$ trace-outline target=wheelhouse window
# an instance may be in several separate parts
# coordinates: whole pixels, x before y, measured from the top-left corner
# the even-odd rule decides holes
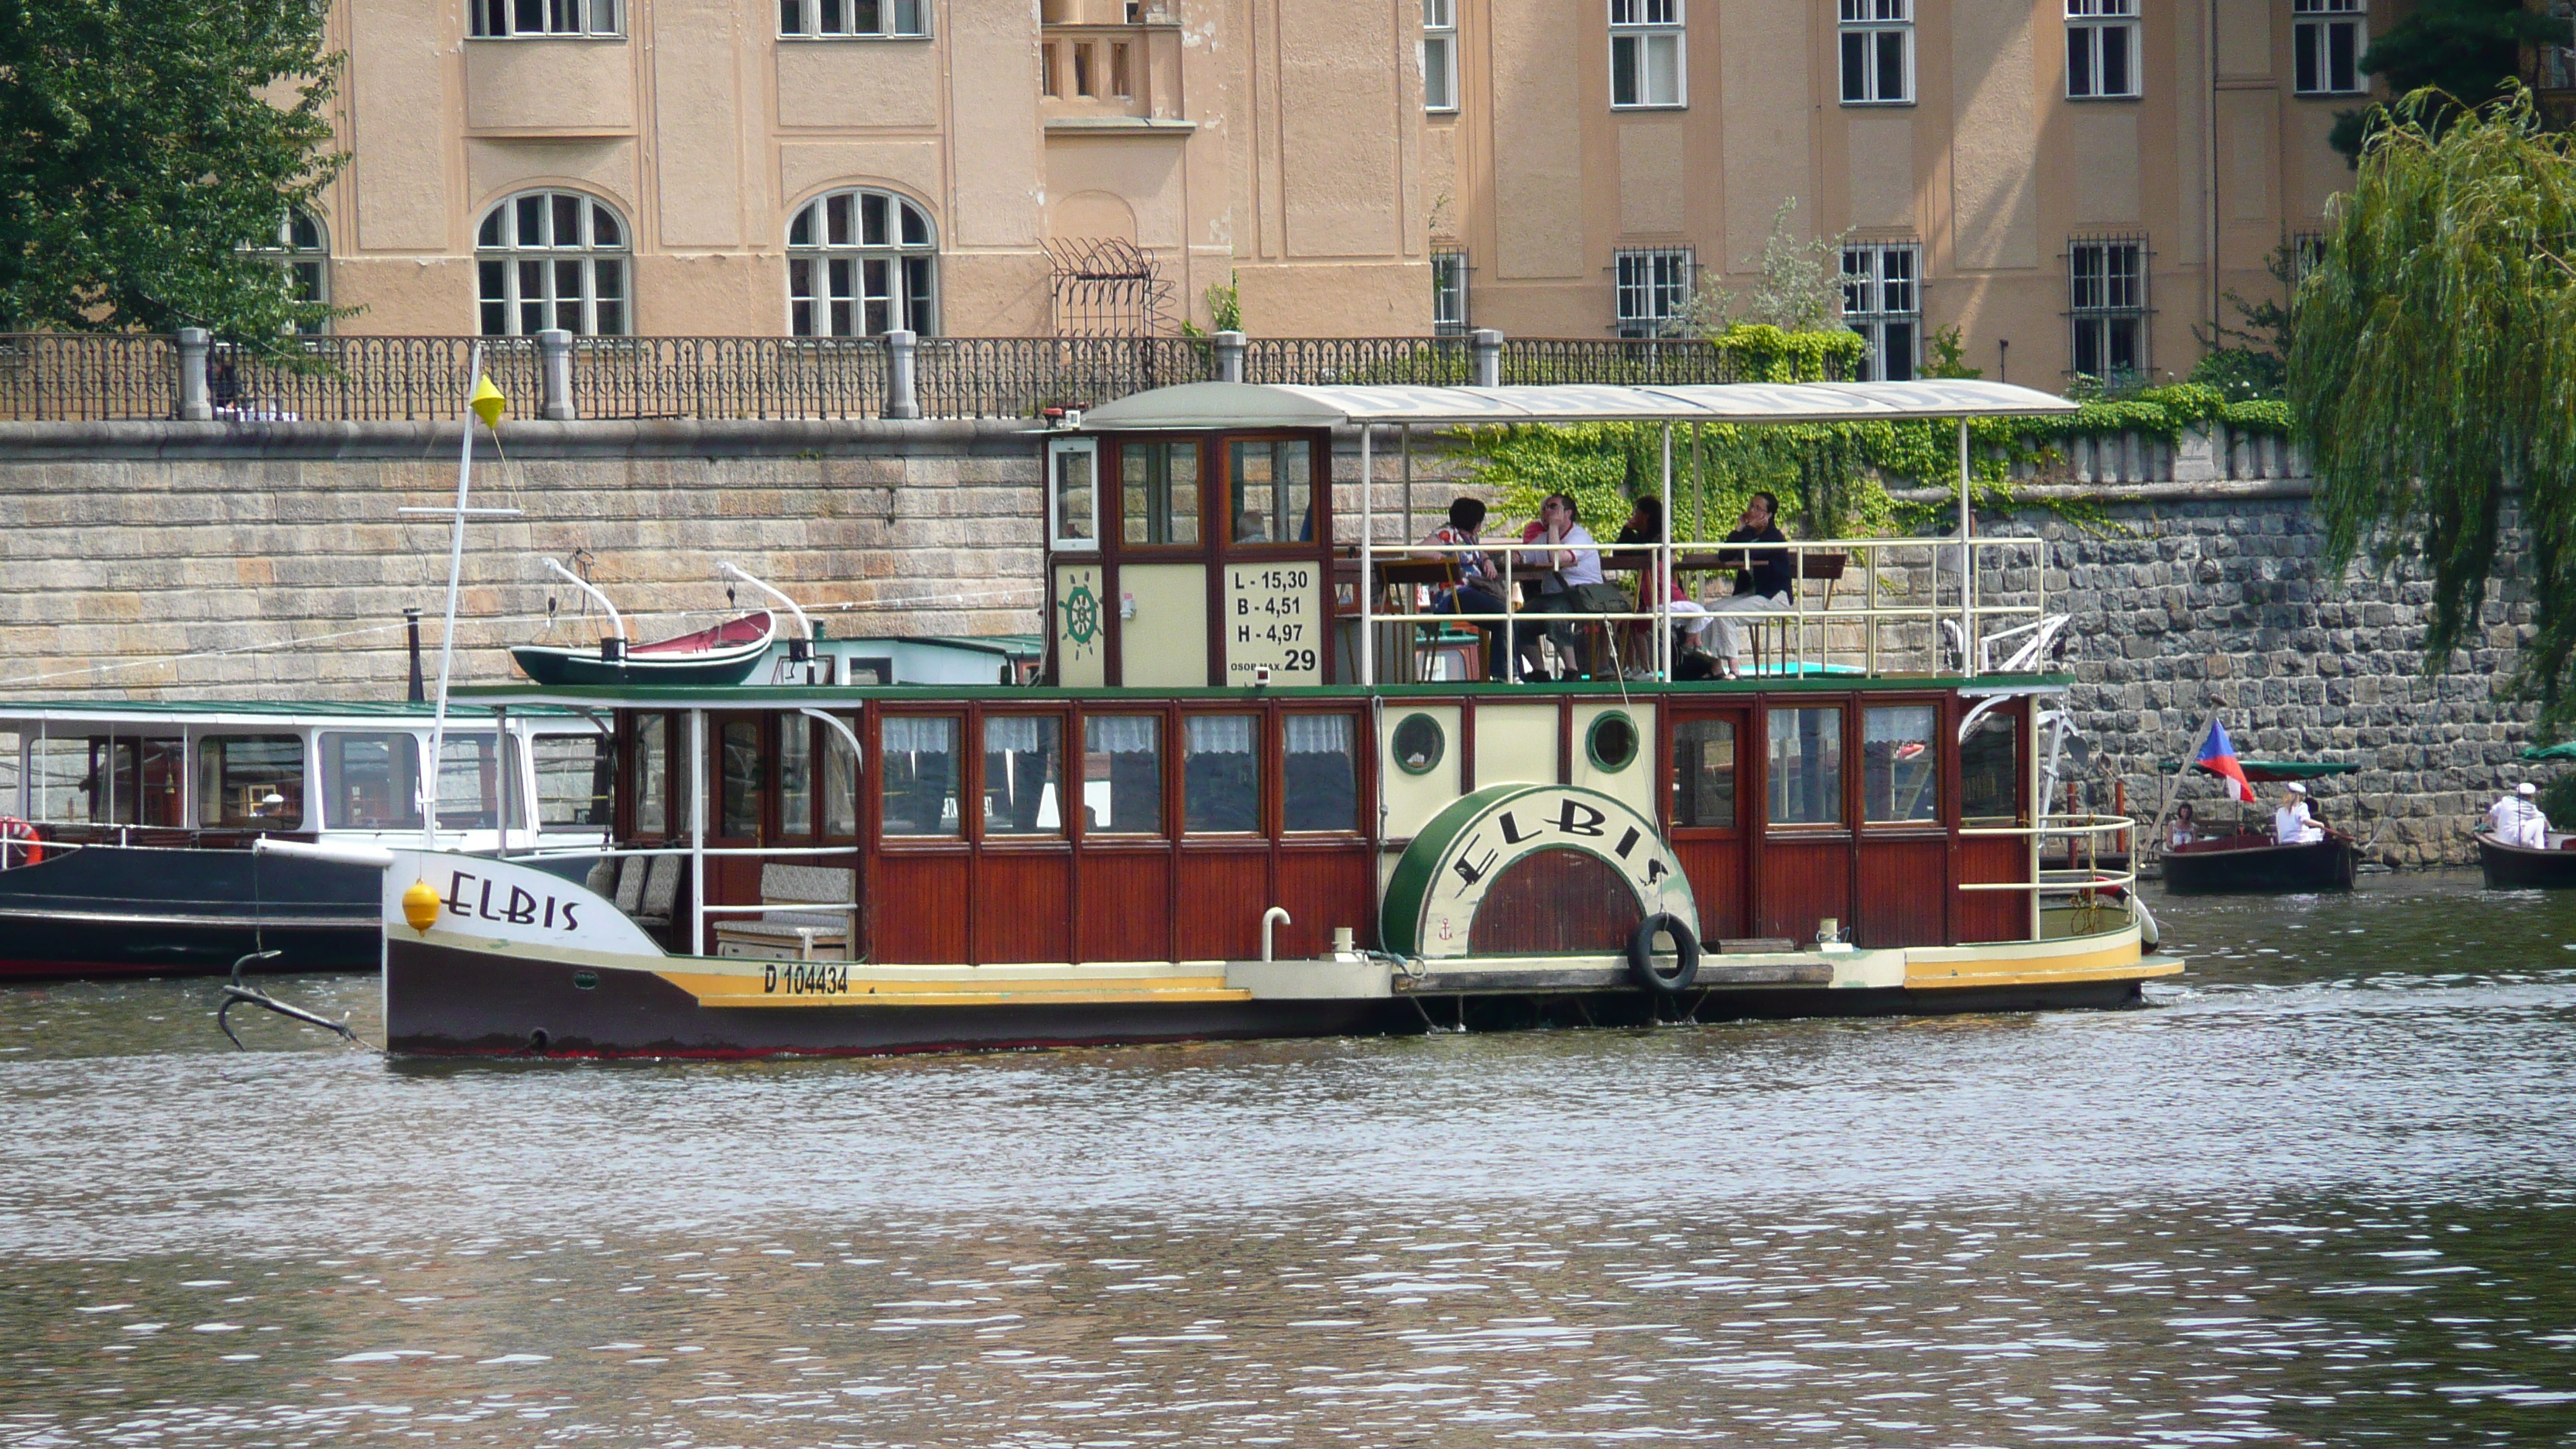
[[[1678,335],[1683,328],[1694,281],[1694,254],[1690,248],[1623,249],[1614,253],[1614,280],[1618,336],[1637,338]]]
[[[1190,833],[1250,833],[1260,830],[1258,757],[1259,717],[1251,714],[1193,714],[1184,718],[1184,827]]]
[[[2072,99],[2128,99],[2139,97],[2139,0],[2066,0],[2066,95]]]
[[[823,38],[922,37],[927,35],[928,0],[781,0],[780,35],[784,38]]]
[[[1838,35],[1840,50],[1841,102],[1846,105],[1907,104],[1914,100],[1914,27],[1913,0],[1840,0]]]
[[[16,731],[0,731],[0,812],[31,818],[33,808],[21,797],[23,739]]]
[[[1291,713],[1283,716],[1283,827],[1288,832],[1352,831],[1358,829],[1356,725],[1352,715]]]
[[[605,832],[613,827],[614,753],[607,738],[596,734],[537,736],[529,745],[536,779],[537,827],[542,832]]]
[[[790,223],[787,240],[791,334],[806,337],[874,336],[901,329],[927,335],[937,332],[936,282],[937,238],[925,210],[907,198],[877,189],[852,188],[827,192],[800,208]]]
[[[1920,248],[1915,242],[1849,244],[1842,249],[1844,320],[1867,344],[1861,381],[1910,381],[1916,376],[1921,325],[1919,276]]]
[[[1121,444],[1121,537],[1129,546],[1194,545],[1200,541],[1200,446],[1193,442],[1129,442]]]
[[[2341,95],[2365,92],[2368,84],[2357,63],[2367,48],[2368,32],[2365,0],[2293,0],[2294,93],[2301,95]]]
[[[1726,719],[1686,719],[1676,724],[1674,733],[1673,824],[1681,828],[1731,829],[1737,826],[1736,767],[1737,732],[1735,721]]]
[[[631,330],[630,291],[631,242],[625,221],[608,203],[570,191],[532,191],[509,198],[486,213],[476,236],[481,331],[486,335],[532,336],[543,330],[559,329],[583,336],[622,336]]]
[[[766,759],[763,749],[761,720],[739,719],[722,722],[718,734],[719,807],[715,833],[722,838],[759,840],[763,835],[762,798],[766,783]]]
[[[1769,821],[1773,826],[1840,825],[1844,820],[1842,796],[1842,708],[1838,706],[1775,708],[1767,717],[1769,780]]]
[[[658,714],[638,716],[635,726],[635,745],[632,769],[635,807],[635,832],[641,836],[666,836],[669,826],[668,804],[670,784],[669,759],[670,730],[668,717]]]
[[[438,787],[438,825],[445,830],[485,830],[502,828],[505,820],[515,824],[521,819],[521,801],[514,770],[515,741],[503,743],[490,732],[464,735],[450,734],[441,742]]]
[[[1682,0],[1609,0],[1613,108],[1670,108],[1685,105],[1686,71]]]
[[[1155,835],[1162,833],[1163,768],[1162,717],[1148,715],[1092,715],[1084,719],[1084,828],[1087,833]]]
[[[1232,541],[1238,544],[1308,542],[1313,541],[1313,474],[1309,443],[1304,440],[1235,440],[1229,445],[1234,523]]]
[[[961,833],[957,766],[960,720],[953,716],[885,716],[881,726],[882,780],[882,831],[886,836],[955,837]]]
[[[2107,380],[2140,374],[2146,366],[2146,245],[2143,238],[2078,238],[2069,245],[2072,371],[2078,375]]]
[[[2009,828],[2023,824],[2018,744],[2021,721],[2016,713],[1999,706],[1976,716],[1966,728],[1960,745],[1961,803],[1963,827]]]
[[[858,835],[858,793],[861,762],[849,736],[856,736],[856,720],[834,715],[840,727],[822,724],[822,796],[821,805],[822,835],[832,838],[850,838]]]
[[[808,715],[790,713],[779,715],[780,748],[778,755],[779,796],[779,831],[782,837],[808,838],[814,831],[813,754],[815,723]]]
[[[477,38],[618,37],[622,35],[622,0],[470,0],[471,34]]]
[[[1869,706],[1863,710],[1863,819],[1870,823],[1917,823],[1939,819],[1938,710],[1932,705]]]
[[[198,786],[199,822],[203,827],[265,831],[301,829],[304,820],[305,742],[299,735],[269,736],[210,736],[198,740]]]
[[[184,750],[180,740],[103,736],[48,737],[35,743],[36,799],[29,807],[30,817],[48,822],[173,827],[185,826],[181,796],[185,766]],[[13,740],[10,756],[1,769],[12,788],[0,795],[0,808],[15,812],[14,790],[17,760]]]
[[[409,732],[329,732],[319,736],[323,780],[325,824],[334,829],[381,830],[417,830],[421,825],[418,739]]]
[[[1097,442],[1091,439],[1059,439],[1050,441],[1048,452],[1049,484],[1048,492],[1052,542],[1054,549],[1090,551],[1098,549]]]
[[[982,722],[984,772],[982,830],[987,837],[1053,835],[1062,833],[1062,719],[1054,715],[987,715]]]
[[[1433,317],[1436,335],[1464,335],[1470,328],[1468,304],[1468,253],[1462,249],[1437,249],[1432,253]]]
[[[1457,0],[1422,0],[1423,30],[1421,57],[1426,112],[1449,112],[1458,109],[1457,30]]]

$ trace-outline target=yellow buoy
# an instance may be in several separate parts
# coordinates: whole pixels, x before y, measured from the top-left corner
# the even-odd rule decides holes
[[[424,935],[438,917],[441,901],[437,892],[423,881],[416,880],[402,895],[402,905],[405,918],[415,931]]]
[[[483,422],[487,428],[497,430],[498,423],[507,405],[507,399],[486,374],[479,377],[469,400],[470,408]]]

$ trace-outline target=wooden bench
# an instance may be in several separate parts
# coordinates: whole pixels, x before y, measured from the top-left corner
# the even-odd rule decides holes
[[[790,906],[798,909],[770,909],[756,916],[719,916],[713,928],[718,957],[758,959],[850,959],[857,911],[855,870],[844,868],[772,862],[762,865],[761,890],[763,906]]]

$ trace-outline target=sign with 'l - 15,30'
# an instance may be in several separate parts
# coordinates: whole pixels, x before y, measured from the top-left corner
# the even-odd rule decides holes
[[[1322,667],[1324,619],[1321,570],[1316,564],[1295,562],[1226,565],[1222,621],[1227,685],[1246,686],[1256,683],[1256,670],[1267,667],[1273,686],[1319,685],[1325,682]]]

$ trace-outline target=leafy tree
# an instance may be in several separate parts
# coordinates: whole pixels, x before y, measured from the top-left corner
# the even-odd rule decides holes
[[[2313,461],[2332,567],[2340,569],[2365,549],[2383,573],[2402,561],[2420,563],[2433,577],[2433,614],[2426,642],[2428,671],[2473,637],[2510,497],[2529,533],[2536,633],[2522,648],[2517,686],[2541,699],[2547,726],[2564,726],[2576,703],[2567,688],[2576,639],[2576,316],[2576,139],[2546,130],[2527,91],[2519,90],[2477,111],[2445,112],[2442,98],[2420,92],[2404,98],[2362,155],[2355,190],[2332,203],[2325,255],[2301,287],[2288,375],[2294,434]]]
[[[1841,330],[1842,305],[1841,266],[1842,235],[1800,242],[1788,232],[1790,218],[1799,202],[1791,196],[1777,208],[1755,281],[1740,292],[1730,294],[1714,275],[1704,280],[1689,309],[1694,329],[1713,338],[1739,326],[1767,326],[1789,334]]]
[[[325,0],[0,0],[0,315],[13,325],[85,330],[205,328],[260,343],[323,321],[334,309],[297,301],[290,276],[253,249],[273,246],[288,208],[310,203],[346,160],[325,150],[338,56],[324,53]]]
[[[2277,400],[2286,396],[2287,360],[2293,342],[2293,319],[2289,301],[2269,298],[2252,303],[2231,288],[2224,298],[2238,313],[2238,325],[2219,323],[2206,332],[2195,324],[2194,336],[2206,350],[2187,381],[2217,388],[2228,401]],[[2299,257],[2295,245],[2285,243],[2267,258],[2267,270],[2280,286],[2285,300],[2294,291],[2299,275]]]
[[[2435,131],[2457,113],[2498,99],[2519,84],[2525,48],[2571,43],[2571,21],[2527,10],[2522,0],[2422,0],[2410,13],[2374,41],[2359,61],[2359,70],[2387,81],[2392,94],[2409,95],[2430,87],[2443,98],[2418,118]],[[2356,163],[2369,136],[2391,122],[2390,107],[2377,105],[2338,114],[2329,143]]]

